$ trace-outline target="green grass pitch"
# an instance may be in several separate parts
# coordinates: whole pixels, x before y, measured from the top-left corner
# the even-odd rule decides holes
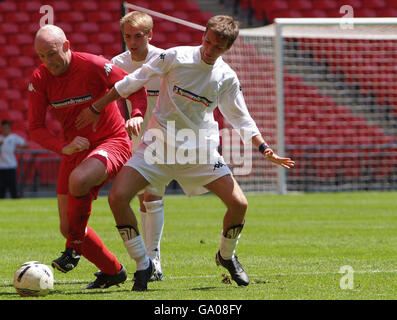
[[[218,250],[225,207],[217,197],[210,195],[189,198],[184,196],[165,196],[165,225],[161,247],[164,281],[149,283],[149,291],[141,293],[131,292],[131,279],[135,270],[135,263],[128,257],[117,231],[105,196],[95,201],[89,223],[97,232],[108,247],[128,270],[128,281],[119,287],[93,291],[82,290],[83,286],[94,279],[96,268],[83,258],[76,269],[66,275],[56,271],[54,290],[44,298],[20,298],[12,286],[14,272],[22,262],[37,260],[49,265],[53,259],[59,256],[64,247],[64,241],[59,232],[56,199],[26,199],[14,200],[6,199],[0,201],[0,300],[161,300],[326,300],[397,299],[397,217],[396,192],[354,192],[350,193],[325,193],[274,195],[248,195],[249,206],[245,226],[240,239],[237,252],[240,261],[250,276],[251,282],[248,287],[239,287],[234,283],[226,284],[222,275],[228,271],[215,265],[215,254]],[[350,288],[342,289],[347,275],[339,272],[341,266],[350,266],[354,271],[350,276]],[[137,201],[133,200],[133,208],[137,210]]]

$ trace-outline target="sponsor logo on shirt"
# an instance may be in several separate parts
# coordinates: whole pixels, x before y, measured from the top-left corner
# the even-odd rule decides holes
[[[159,96],[159,90],[147,90],[147,96],[150,97],[154,97]]]
[[[191,92],[181,88],[177,86],[175,86],[174,85],[173,90],[174,93],[187,98],[193,101],[203,104],[207,107],[209,107],[213,102],[206,98],[195,94]]]
[[[165,59],[166,54],[165,53],[161,53],[163,54],[160,54],[159,58],[164,61]]]
[[[52,102],[50,102],[50,105],[55,108],[59,108],[64,107],[71,105],[77,104],[84,103],[88,101],[93,99],[92,94],[88,94],[88,95],[77,97],[69,98],[64,100]]]

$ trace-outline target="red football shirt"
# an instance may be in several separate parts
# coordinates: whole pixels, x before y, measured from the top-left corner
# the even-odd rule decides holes
[[[30,138],[45,148],[61,154],[62,148],[77,136],[87,137],[92,147],[107,139],[126,135],[125,121],[121,114],[116,102],[109,104],[101,113],[95,133],[91,124],[79,130],[75,127],[75,121],[80,112],[105,94],[115,83],[123,78],[127,73],[103,57],[92,54],[72,51],[71,61],[68,70],[60,75],[54,77],[42,63],[32,74],[28,90],[29,110],[28,115]],[[146,89],[142,88],[128,97],[133,107],[131,117],[145,114],[147,103]],[[45,122],[47,111],[54,113],[55,117],[61,124],[63,131],[64,141],[57,137],[46,127]]]

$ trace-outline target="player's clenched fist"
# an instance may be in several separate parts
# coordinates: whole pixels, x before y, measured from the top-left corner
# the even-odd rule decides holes
[[[78,152],[89,149],[90,143],[88,139],[84,137],[76,136],[69,144],[65,145],[62,149],[62,153],[66,155],[70,155],[76,152]]]
[[[141,129],[141,126],[143,122],[143,118],[139,116],[127,120],[126,123],[125,127],[130,137],[131,136],[133,135],[138,136]]]

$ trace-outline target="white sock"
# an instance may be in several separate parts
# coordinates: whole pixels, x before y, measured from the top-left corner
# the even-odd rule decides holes
[[[144,242],[146,245],[146,249],[147,247],[147,241],[146,225],[146,221],[147,213],[142,211],[143,210],[139,209],[140,216],[141,232],[143,236]]]
[[[145,228],[144,233],[146,234],[145,239],[146,246],[149,257],[153,258],[160,257],[160,243],[162,235],[164,224],[164,200],[156,200],[158,201],[143,202],[146,208],[145,224]]]
[[[137,269],[135,270],[143,270],[148,268],[149,266],[149,259],[146,253],[146,249],[141,235],[139,235],[129,240],[125,241],[124,240],[124,245],[130,257],[136,261]]]
[[[220,253],[222,258],[226,260],[232,259],[234,256],[235,250],[237,246],[240,236],[239,234],[237,238],[232,239],[226,238],[223,234],[223,230],[221,236],[220,249]]]

